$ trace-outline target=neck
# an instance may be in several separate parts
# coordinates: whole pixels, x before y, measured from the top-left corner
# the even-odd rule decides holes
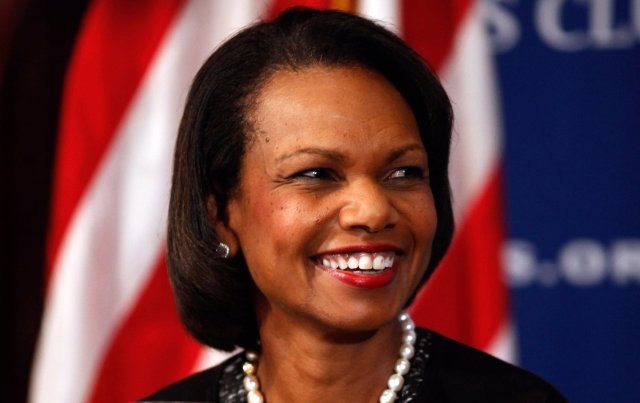
[[[287,314],[271,311],[266,315],[261,315],[260,325],[261,345],[262,349],[258,371],[262,391],[270,403],[297,401],[326,401],[327,396],[331,396],[331,401],[360,402],[373,402],[378,400],[395,365],[401,340],[400,326],[395,319],[376,330],[346,332],[337,330],[328,330],[324,327],[303,320],[281,317]]]

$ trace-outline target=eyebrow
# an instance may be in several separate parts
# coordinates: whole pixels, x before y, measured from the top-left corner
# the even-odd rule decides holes
[[[415,143],[411,144],[405,146],[398,149],[393,150],[389,155],[386,160],[387,163],[391,163],[408,153],[414,151],[421,151],[426,154],[426,150],[422,144]]]
[[[312,147],[306,147],[280,156],[276,158],[276,162],[279,163],[283,161],[300,155],[307,154],[317,155],[338,162],[342,162],[346,159],[344,155],[338,152],[320,148]],[[386,158],[386,162],[389,163],[393,162],[411,151],[424,151],[423,145],[415,143],[404,146],[398,149],[392,150],[388,157]]]
[[[279,163],[290,158],[303,154],[309,154],[318,155],[334,161],[341,162],[345,160],[345,156],[337,152],[320,148],[308,147],[291,152],[278,157],[275,161]]]

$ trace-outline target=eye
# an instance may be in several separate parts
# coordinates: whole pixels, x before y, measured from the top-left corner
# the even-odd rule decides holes
[[[316,180],[331,180],[335,178],[335,174],[330,170],[326,168],[315,168],[301,171],[291,176],[290,179]]]
[[[423,169],[419,167],[414,167],[408,166],[410,167],[402,167],[394,170],[388,175],[388,179],[425,179],[425,174]]]

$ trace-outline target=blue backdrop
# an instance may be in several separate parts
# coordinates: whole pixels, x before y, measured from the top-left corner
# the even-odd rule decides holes
[[[507,212],[509,240],[504,250],[520,347],[519,364],[542,375],[557,386],[573,402],[640,402],[640,0],[487,0],[484,4],[496,56],[504,116]]]

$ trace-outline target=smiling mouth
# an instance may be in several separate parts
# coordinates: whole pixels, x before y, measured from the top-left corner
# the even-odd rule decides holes
[[[329,254],[318,256],[315,259],[316,263],[324,268],[331,269],[335,269],[356,274],[374,275],[379,274],[387,269],[392,268],[396,257],[396,252],[392,251],[370,253],[363,252],[351,253]]]

